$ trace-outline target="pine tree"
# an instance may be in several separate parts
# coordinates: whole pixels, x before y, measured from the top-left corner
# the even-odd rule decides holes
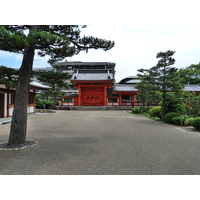
[[[7,146],[12,147],[25,144],[26,142],[27,118],[27,108],[29,91],[29,87],[33,64],[35,52],[37,50],[39,56],[50,56],[49,63],[56,62],[79,53],[80,51],[92,49],[102,49],[106,51],[111,49],[114,45],[114,41],[107,40],[91,37],[85,37],[81,38],[80,33],[82,28],[86,26],[66,25],[6,25],[4,26],[0,26],[0,50],[11,52],[19,53],[23,54],[23,58],[21,66],[19,72],[19,77],[18,84],[16,90],[16,96],[14,105],[15,105],[12,118],[10,134]]]
[[[153,84],[152,80],[152,71],[147,69],[139,69],[138,72],[140,72],[140,73],[136,75],[140,78],[141,82],[137,83],[136,87],[138,90],[138,96],[140,103],[140,109],[142,109],[142,104],[144,108],[146,104],[148,106],[152,105],[152,102],[155,102],[156,98],[156,89],[157,89],[155,85]]]
[[[153,67],[150,69],[154,75],[154,79],[153,77],[154,83],[162,94],[162,119],[164,118],[166,111],[166,105],[167,93],[169,92],[173,92],[176,94],[180,93],[182,86],[180,82],[180,78],[176,75],[176,73],[178,69],[171,66],[175,63],[175,59],[171,57],[174,55],[175,51],[167,50],[169,51],[163,52],[159,52],[156,57],[157,58],[159,59],[157,65],[154,67]]]
[[[12,69],[13,68],[8,68],[4,66],[0,66],[0,84],[4,84],[6,88],[10,89],[11,88],[15,88],[17,84],[18,78],[18,70]]]
[[[184,84],[200,84],[200,63],[198,64],[193,64],[185,68],[179,69],[179,72],[178,70],[177,75],[181,78],[181,82]]]
[[[60,94],[61,94],[61,92],[60,90],[62,87],[67,88],[69,87],[68,83],[65,81],[70,78],[69,74],[67,73],[54,72],[50,71],[51,72],[46,72],[36,73],[37,75],[37,79],[44,84],[49,86],[51,87],[49,91],[45,92],[52,95],[53,97],[54,95],[54,102],[56,103],[57,96]]]

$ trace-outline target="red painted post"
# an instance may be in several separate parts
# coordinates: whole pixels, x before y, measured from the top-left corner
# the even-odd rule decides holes
[[[105,84],[104,87],[104,106],[107,106],[107,88]]]
[[[78,106],[81,106],[81,88],[79,84],[78,87]]]
[[[133,96],[133,102],[134,100],[133,104],[133,107],[137,106],[136,105],[136,95]]]
[[[122,106],[122,94],[119,94],[119,106]]]

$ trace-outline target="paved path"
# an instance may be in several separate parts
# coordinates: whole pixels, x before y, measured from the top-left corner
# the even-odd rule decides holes
[[[59,111],[56,113],[36,117],[28,119],[28,132],[27,139],[32,139],[38,141],[37,145],[24,150],[14,151],[0,151],[0,174],[108,174],[129,174],[200,174],[200,132],[195,132],[189,131],[173,126],[152,121],[145,117],[137,115],[132,115],[122,111]],[[0,142],[7,141],[10,124],[0,125]]]

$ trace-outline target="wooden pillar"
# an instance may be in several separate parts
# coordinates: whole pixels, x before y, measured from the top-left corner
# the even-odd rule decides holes
[[[119,94],[119,106],[122,106],[122,94]]]
[[[10,98],[11,94],[8,92],[9,93],[5,93],[7,94],[7,98],[6,109],[6,117],[10,116],[9,115],[9,108]]]
[[[81,88],[79,84],[78,87],[78,106],[81,106]]]
[[[104,87],[104,106],[107,106],[107,88],[105,84]]]
[[[136,95],[133,95],[133,107],[137,106],[136,105]]]

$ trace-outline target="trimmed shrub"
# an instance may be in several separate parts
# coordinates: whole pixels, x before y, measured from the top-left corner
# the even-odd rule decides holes
[[[44,106],[47,110],[48,109],[53,105],[53,103],[47,100],[39,99],[37,99],[36,106],[37,109],[44,109]]]
[[[159,117],[160,119],[161,115],[161,108],[162,110],[161,106],[157,106],[155,107],[150,109],[149,114],[150,112],[150,116],[151,118],[154,117]]]
[[[172,118],[172,122],[176,124],[181,125],[181,121],[182,121],[182,125],[184,125],[184,121],[188,118],[191,118],[187,115],[179,115],[181,116],[174,117]]]
[[[167,113],[164,117],[164,122],[169,123],[173,123],[173,120],[171,120],[175,117],[179,116],[179,114],[174,112],[171,112]]]
[[[200,117],[197,117],[193,119],[193,126],[196,130],[200,130]]]
[[[150,118],[156,121],[160,121],[162,120],[158,117],[154,117]]]
[[[149,113],[150,109],[152,109],[152,107],[146,107],[142,108],[141,112],[144,113]]]
[[[184,121],[184,125],[187,126],[191,126],[193,123],[194,118],[190,118],[192,117],[188,118]]]
[[[186,106],[183,104],[176,104],[175,107],[174,112],[176,112],[182,114],[186,114],[187,113]]]
[[[140,110],[139,107],[134,107],[136,108],[132,108],[132,114],[140,114]]]

